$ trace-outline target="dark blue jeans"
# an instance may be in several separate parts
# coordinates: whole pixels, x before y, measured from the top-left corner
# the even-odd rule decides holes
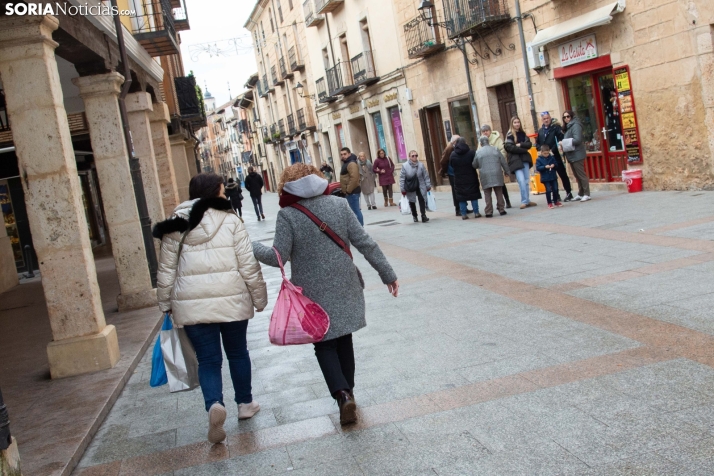
[[[346,197],[349,205],[357,217],[361,225],[364,226],[363,216],[360,209],[360,193],[354,193],[352,194],[348,194]]]
[[[258,218],[260,219],[263,213],[262,200],[262,196],[256,196],[258,197],[251,196],[252,201],[254,205],[255,211]]]
[[[252,402],[251,385],[251,364],[247,346],[246,335],[248,320],[225,323],[216,323],[189,325],[185,326],[185,331],[195,349],[199,366],[198,370],[199,380],[205,403],[206,411],[217,402],[224,406],[221,370],[223,358],[221,347],[221,337],[228,361],[235,394],[235,402],[239,404]]]
[[[548,204],[553,204],[559,202],[560,200],[558,188],[558,183],[557,178],[556,180],[550,181],[540,182],[546,187],[546,198]]]

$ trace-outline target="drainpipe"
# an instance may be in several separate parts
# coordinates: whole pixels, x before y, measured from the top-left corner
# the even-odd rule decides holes
[[[534,101],[532,85],[530,74],[530,68],[526,52],[526,44],[524,34],[520,4],[520,0],[515,0],[515,4],[516,18],[518,27],[523,60],[524,64],[525,77],[528,91],[531,116],[533,124],[534,132],[538,132],[539,127],[538,126],[537,115]]]
[[[462,46],[461,50],[463,55],[466,73],[470,104],[474,121],[475,133],[476,140],[478,144],[478,138],[480,135],[480,123],[472,85],[472,81],[470,71],[470,64],[468,60],[465,43],[466,40],[462,39],[461,38]]]
[[[143,238],[152,285],[155,289],[157,282],[157,272],[158,264],[151,231],[151,219],[149,215],[143,184],[139,159],[135,156],[126,107],[125,100],[132,82],[130,68],[123,33],[123,28],[119,17],[116,12],[113,16],[125,79],[118,99],[125,141],[127,149],[135,197],[141,225]],[[117,0],[110,0],[114,11],[118,11]]]

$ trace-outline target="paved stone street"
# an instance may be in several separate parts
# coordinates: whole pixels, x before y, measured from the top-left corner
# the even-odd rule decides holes
[[[649,474],[708,475],[714,472],[714,192],[598,193],[591,201],[548,211],[543,195],[536,198],[539,208],[509,210],[508,216],[464,221],[454,216],[449,194],[437,193],[440,210],[428,224],[415,224],[394,209],[365,212],[366,228],[380,244],[398,273],[402,294],[394,300],[361,256],[355,258],[365,277],[368,327],[356,334],[358,425],[340,429],[337,406],[331,399],[310,346],[274,347],[267,340],[270,307],[249,325],[249,344],[253,366],[253,393],[263,410],[251,420],[238,423],[236,405],[228,404],[227,444],[212,446],[206,442],[207,419],[200,390],[178,394],[149,386],[150,348],[80,462],[75,475],[220,475],[224,474],[357,475],[501,475],[505,474],[632,475]],[[265,196],[268,221],[257,223],[249,206],[244,209],[252,238],[270,243],[277,213],[277,196]],[[280,281],[279,270],[264,268],[273,305]],[[228,369],[224,363],[224,393],[227,403],[233,398]]]

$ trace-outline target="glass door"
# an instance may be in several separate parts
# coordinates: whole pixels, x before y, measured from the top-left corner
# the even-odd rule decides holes
[[[627,169],[627,154],[623,136],[618,95],[612,72],[597,75],[597,84],[599,88],[599,93],[603,126],[601,129],[601,136],[604,143],[604,148],[608,159],[610,172],[609,181],[621,180],[622,170]]]

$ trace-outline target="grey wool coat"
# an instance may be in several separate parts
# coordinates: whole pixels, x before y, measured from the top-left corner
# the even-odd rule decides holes
[[[583,136],[583,129],[582,124],[578,118],[572,118],[570,123],[568,125],[563,139],[572,139],[572,144],[576,150],[569,152],[564,152],[568,162],[575,162],[584,160],[587,156],[587,153]]]
[[[277,214],[276,231],[273,246],[278,250],[284,262],[291,261],[291,283],[303,288],[303,294],[321,306],[330,317],[330,327],[323,341],[337,338],[354,332],[366,326],[364,287],[356,267],[348,255],[326,235],[320,231],[319,227],[300,211],[291,207],[285,207]],[[357,249],[378,273],[383,283],[388,284],[397,280],[397,276],[379,247],[364,230],[345,199],[328,195],[322,195],[298,201],[336,232],[352,250]],[[259,242],[253,242],[255,257],[262,263],[276,267],[278,263],[273,249]]]
[[[419,183],[419,188],[422,196],[426,201],[427,195],[427,189],[431,188],[430,179],[425,167],[421,162],[417,162],[417,166],[413,165],[409,160],[403,164],[400,174],[400,191],[405,191],[405,181],[407,177],[413,177],[415,173],[417,175]],[[410,202],[416,202],[417,196],[416,192],[407,192],[407,197]]]
[[[480,148],[477,152],[472,164],[474,168],[479,170],[481,186],[485,190],[489,188],[500,187],[504,186],[504,178],[503,173],[509,174],[510,170],[503,154],[495,146],[487,145]]]
[[[376,174],[373,170],[373,162],[367,159],[363,164],[358,158],[357,163],[360,169],[360,184],[361,190],[364,195],[371,195],[374,191],[376,186],[375,183],[375,178]]]

